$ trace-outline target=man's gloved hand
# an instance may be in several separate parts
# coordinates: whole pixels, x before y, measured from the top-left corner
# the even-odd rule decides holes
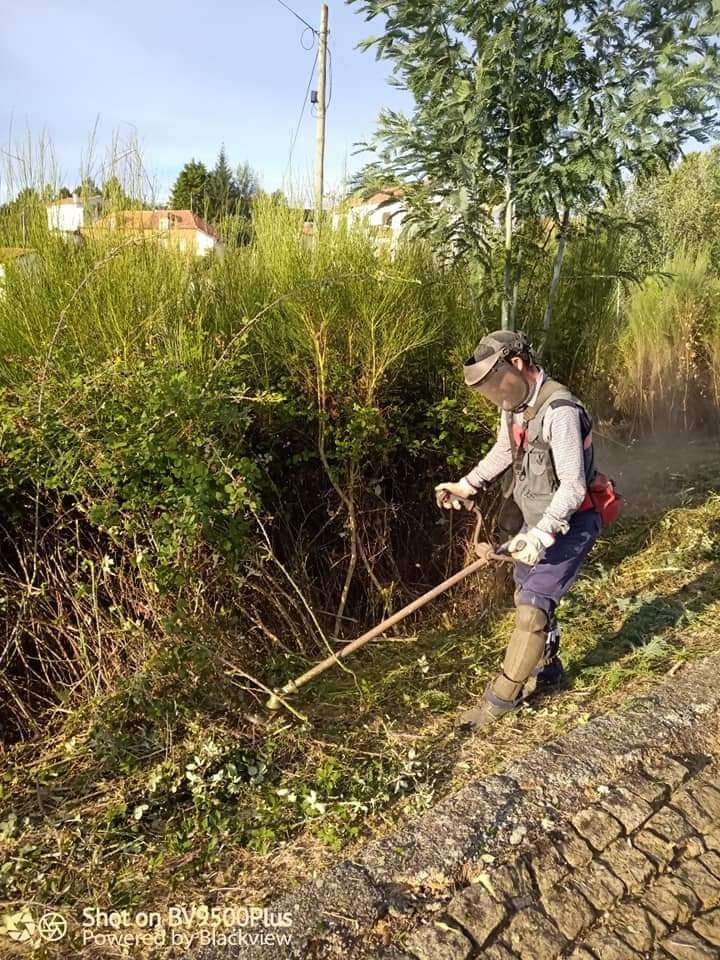
[[[537,528],[533,527],[528,531],[518,534],[508,542],[507,549],[514,560],[532,567],[541,561],[546,551],[555,541],[555,536]]]
[[[469,499],[474,497],[480,491],[464,478],[456,482],[447,482],[439,484],[435,487],[436,500],[438,507],[448,509],[461,509],[462,505],[459,499]]]

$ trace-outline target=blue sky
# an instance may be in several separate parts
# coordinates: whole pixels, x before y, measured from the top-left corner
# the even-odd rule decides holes
[[[101,163],[114,132],[124,141],[136,134],[140,141],[144,165],[163,198],[182,164],[193,157],[212,165],[222,142],[233,165],[246,160],[260,173],[263,188],[271,190],[282,185],[288,164],[289,151],[314,57],[300,45],[303,26],[274,0],[214,0],[201,4],[187,0],[104,0],[100,3],[83,0],[30,1],[8,6],[0,32],[0,141],[4,148],[29,134],[36,140],[44,133],[51,139],[64,182],[72,188],[78,180],[80,163],[98,119],[96,163]],[[341,182],[346,165],[352,170],[363,163],[353,152],[353,143],[369,137],[381,106],[402,107],[407,97],[387,83],[387,66],[355,48],[359,40],[379,29],[339,0],[329,3],[334,90],[328,116],[327,184],[331,188]],[[316,124],[307,110],[295,148],[291,178],[296,185],[311,183]],[[320,3],[308,0],[288,1],[310,24],[319,22]]]

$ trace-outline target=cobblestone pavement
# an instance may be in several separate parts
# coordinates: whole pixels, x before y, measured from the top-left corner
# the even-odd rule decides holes
[[[388,957],[414,956],[423,960],[468,960],[477,956],[491,960],[551,960],[565,956],[578,960],[637,960],[642,957],[685,960],[720,957],[720,810],[719,767],[712,755],[693,756],[684,763],[663,755],[610,786],[600,785],[597,802],[578,811],[563,830],[550,829],[546,838],[502,865],[485,870],[448,902],[440,917],[419,927],[406,939],[404,950],[384,951]]]
[[[226,956],[267,960],[298,958],[361,960],[547,960],[560,957],[575,960],[701,960],[720,956],[720,668],[720,654],[691,665],[618,712],[600,716],[506,766],[502,773],[477,780],[442,800],[422,816],[269,905],[271,910],[292,912],[293,947],[248,944],[230,949],[213,947],[195,955],[195,960],[217,960]]]

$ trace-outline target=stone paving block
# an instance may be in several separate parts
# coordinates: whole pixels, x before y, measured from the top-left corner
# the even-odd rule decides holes
[[[720,909],[716,909],[696,919],[693,923],[694,930],[704,939],[717,947],[720,947]]]
[[[693,835],[682,839],[675,844],[675,859],[680,861],[697,858],[705,852],[706,848],[703,838],[697,835]]]
[[[589,846],[579,835],[574,829],[569,828],[566,833],[555,837],[555,843],[560,853],[571,867],[575,868],[579,868],[587,865],[593,859],[593,852]]]
[[[507,915],[507,909],[496,901],[484,887],[479,884],[473,884],[454,897],[447,908],[447,913],[471,935],[478,946],[482,947],[497,928],[504,920]]]
[[[618,786],[611,789],[609,793],[602,798],[600,806],[622,824],[627,833],[631,833],[638,829],[653,813],[653,807],[644,800],[634,795],[625,788]]]
[[[699,859],[703,866],[716,877],[720,880],[720,853],[714,850],[708,850],[707,852],[703,853]]]
[[[405,946],[408,951],[420,960],[468,960],[473,951],[471,941],[457,930],[432,924],[418,929],[407,940]]]
[[[614,840],[622,834],[622,826],[616,819],[598,806],[595,806],[582,810],[572,818],[572,824],[581,836],[590,843],[595,850],[600,852]]]
[[[631,777],[626,778],[622,780],[620,785],[645,801],[655,808],[659,806],[670,797],[670,787],[666,784],[658,780],[653,779],[638,771],[634,771]]]
[[[543,896],[557,886],[569,873],[568,865],[555,848],[549,844],[544,843],[527,855],[528,865],[534,877],[539,890]]]
[[[513,953],[506,947],[502,944],[498,943],[482,951],[481,957],[485,960],[517,960],[517,955]]]
[[[693,827],[679,811],[667,805],[650,818],[645,824],[645,828],[651,830],[667,841],[674,842],[695,832]]]
[[[700,901],[703,909],[709,909],[720,905],[720,880],[707,870],[703,865],[701,860],[690,860],[674,871],[674,875],[687,884],[693,891]]]
[[[488,874],[491,891],[499,900],[506,900],[512,902],[534,896],[534,889],[531,876],[525,863],[519,860],[511,865],[503,865]]]
[[[666,756],[661,756],[644,763],[645,770],[652,778],[661,782],[669,786],[671,790],[677,789],[690,775],[690,771],[682,764],[670,757]]]
[[[576,940],[579,934],[593,923],[596,912],[573,884],[562,883],[554,890],[547,893],[543,898],[543,906],[546,912],[555,923],[563,935],[572,941]]]
[[[667,934],[668,926],[663,921],[636,902],[630,902],[621,905],[612,915],[611,922],[611,930],[634,949],[642,953],[650,951],[654,944]]]
[[[684,790],[674,795],[672,799],[672,806],[681,812],[681,813],[694,829],[701,833],[707,832],[716,826],[717,819],[706,811],[698,802],[690,790]]]
[[[720,830],[714,830],[703,836],[704,843],[708,849],[720,852]]]
[[[693,914],[699,910],[700,903],[691,888],[675,877],[665,876],[650,888],[643,898],[643,905],[653,912],[665,922],[671,925],[678,923],[682,924],[688,922]]]
[[[653,860],[659,868],[664,868],[673,859],[675,852],[675,845],[664,838],[662,838],[650,830],[645,829],[640,831],[632,837],[632,842],[634,846]]]
[[[614,934],[603,930],[597,930],[583,944],[598,957],[604,960],[640,960],[641,956],[626,943]]]
[[[629,839],[621,838],[606,848],[602,855],[602,859],[610,868],[613,873],[624,883],[627,890],[631,894],[643,888],[655,873],[655,868],[652,862],[644,853],[630,845]]]
[[[573,881],[581,893],[597,911],[603,912],[611,909],[617,901],[623,896],[625,891],[624,885],[604,864],[594,861],[586,869],[574,875]]]
[[[709,783],[701,783],[693,786],[689,791],[691,795],[700,805],[713,819],[716,824],[720,822],[720,790],[715,786]]]
[[[690,930],[680,930],[671,934],[662,941],[662,947],[676,960],[717,960],[717,950],[702,940]]]
[[[566,940],[553,924],[542,914],[538,910],[530,908],[518,912],[511,920],[504,934],[512,950],[523,960],[555,960],[567,944]]]

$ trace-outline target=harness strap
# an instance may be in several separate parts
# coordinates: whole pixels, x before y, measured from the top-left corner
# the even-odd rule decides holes
[[[522,415],[523,421],[526,426],[534,420],[543,409],[547,402],[551,400],[554,394],[560,392],[569,393],[567,387],[555,380],[548,378],[543,383],[534,404],[526,408]]]

